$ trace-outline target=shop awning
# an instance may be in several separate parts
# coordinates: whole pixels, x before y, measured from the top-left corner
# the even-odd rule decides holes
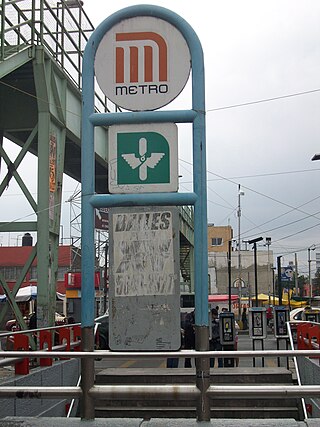
[[[218,294],[216,295],[209,295],[208,300],[209,303],[216,302],[228,302],[229,300],[229,295],[227,294]],[[238,295],[231,295],[231,301],[236,301],[239,299]]]
[[[25,286],[27,287],[20,288],[17,293],[15,299],[16,302],[23,302],[38,298],[37,297],[37,286]],[[0,302],[6,302],[7,298],[6,299],[6,294],[0,294]],[[57,298],[61,300],[65,299],[65,295],[57,292]]]

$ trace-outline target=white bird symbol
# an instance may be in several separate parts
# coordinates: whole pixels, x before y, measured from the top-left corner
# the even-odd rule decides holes
[[[136,157],[135,153],[122,154],[123,159],[129,164],[132,169],[139,167],[139,178],[143,181],[147,179],[147,167],[154,169],[161,159],[164,157],[165,153],[151,153],[151,156],[147,158],[145,155],[147,151],[147,140],[144,138],[140,138],[139,143],[139,156],[141,157]]]

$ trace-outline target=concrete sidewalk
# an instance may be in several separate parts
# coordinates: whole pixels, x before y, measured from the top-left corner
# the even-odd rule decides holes
[[[182,427],[270,427],[320,427],[320,419],[316,419],[301,421],[297,421],[293,419],[250,419],[246,420],[228,419],[218,419],[200,423],[195,420],[187,419],[152,419],[150,420],[136,419],[103,418],[90,421],[82,421],[77,418],[36,418],[14,417],[7,417],[0,420],[0,427],[107,427]]]

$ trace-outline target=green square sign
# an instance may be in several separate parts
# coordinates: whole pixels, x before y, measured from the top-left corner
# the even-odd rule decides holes
[[[111,126],[109,129],[109,189],[111,193],[128,193],[151,192],[177,191],[178,185],[177,144],[177,126],[171,122],[164,124],[130,125]]]

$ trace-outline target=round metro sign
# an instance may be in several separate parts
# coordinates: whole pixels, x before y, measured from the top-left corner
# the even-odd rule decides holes
[[[97,49],[95,60],[95,72],[98,84],[105,95],[114,103],[128,110],[134,111],[155,110],[169,103],[178,96],[183,89],[189,77],[191,60],[188,46],[182,34],[172,25],[162,19],[146,16],[140,16],[121,21],[105,33]]]

